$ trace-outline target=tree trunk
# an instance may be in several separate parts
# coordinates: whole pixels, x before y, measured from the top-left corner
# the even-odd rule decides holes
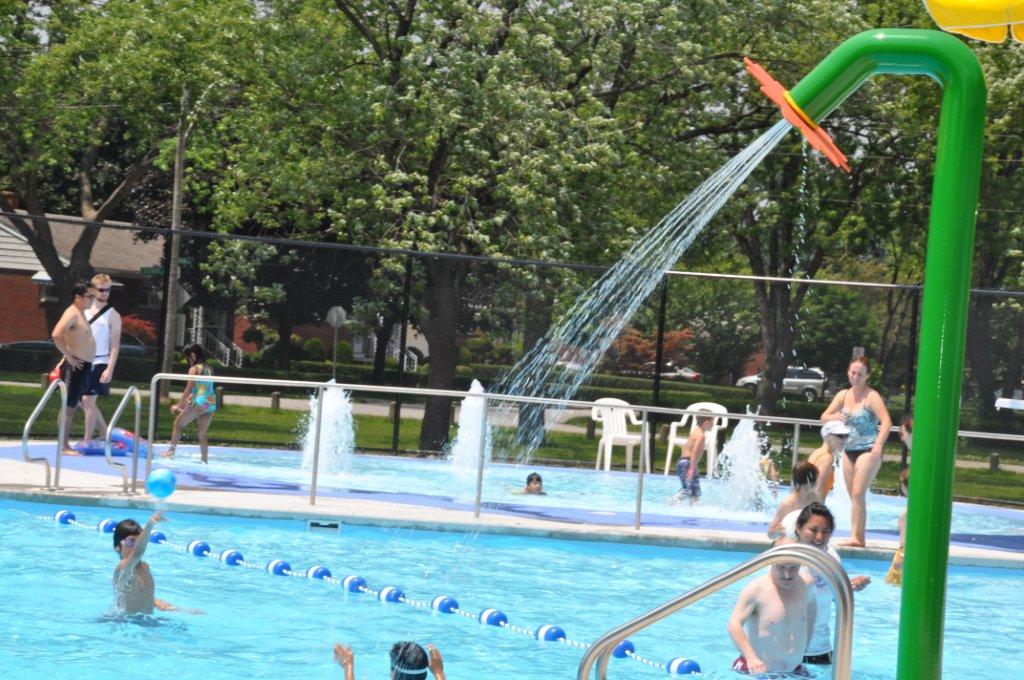
[[[757,402],[762,414],[772,414],[775,410],[776,404],[782,393],[783,382],[792,354],[795,335],[793,326],[795,317],[804,296],[800,294],[796,301],[790,299],[791,290],[788,284],[781,282],[772,282],[765,285],[756,287],[756,295],[762,322],[762,342],[766,359],[757,391]]]
[[[524,311],[525,317],[523,336],[523,348],[524,356],[544,336],[551,324],[553,303],[549,287],[528,292],[529,298]],[[544,418],[545,410],[541,405],[520,404],[516,439],[521,446],[536,442],[539,446],[544,443],[546,434]],[[547,281],[541,276],[541,285],[546,287]],[[535,437],[537,432],[542,432],[540,438]]]
[[[462,304],[460,285],[464,272],[464,264],[432,258],[425,261],[426,283],[424,298],[427,314],[424,330],[429,347],[429,358],[427,382],[427,388],[449,390],[455,389],[455,373],[458,357],[456,342],[458,314]],[[441,451],[447,442],[451,421],[452,398],[444,397],[427,397],[420,437],[419,449],[429,451]]]
[[[286,303],[278,307],[278,319],[277,317],[279,338],[278,343],[278,365],[279,369],[286,371],[290,370],[291,352],[291,337],[294,326],[293,318],[290,305]]]

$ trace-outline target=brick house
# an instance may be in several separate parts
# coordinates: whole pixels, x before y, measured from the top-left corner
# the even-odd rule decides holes
[[[0,343],[49,338],[50,327],[59,316],[58,301],[53,293],[50,278],[25,239],[6,218],[0,216]],[[143,273],[144,268],[159,268],[162,263],[164,240],[162,234],[143,240],[132,229],[101,229],[92,252],[92,264],[97,273],[107,273],[115,281],[111,301],[124,316],[130,314],[149,321],[159,328],[160,319],[162,276]],[[80,224],[62,221],[62,216],[50,215],[54,245],[63,262],[68,263],[70,254],[84,227]],[[108,222],[117,226],[128,226],[123,223]]]

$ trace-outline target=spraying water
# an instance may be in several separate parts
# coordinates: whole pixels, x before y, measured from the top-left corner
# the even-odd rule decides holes
[[[318,470],[329,474],[338,473],[349,469],[354,448],[354,430],[352,405],[349,394],[344,390],[336,388],[326,388],[323,393],[322,422],[321,428]],[[314,393],[309,400],[310,409],[305,426],[305,431],[301,438],[303,455],[301,467],[305,470],[311,469],[313,459],[317,412],[317,397]],[[334,385],[334,379],[326,384]]]
[[[741,419],[728,442],[718,456],[716,465],[719,475],[723,480],[726,493],[716,504],[723,509],[737,511],[761,510],[768,495],[769,487],[760,467],[760,444],[753,420]]]
[[[726,201],[789,130],[791,125],[781,120],[706,180],[627,251],[621,260],[579,297],[560,323],[553,327],[497,382],[493,391],[498,393],[564,399],[571,399],[591,373],[612,342],[662,279],[664,271],[672,267]],[[517,450],[519,460],[528,460],[544,438],[543,428],[538,426],[529,432],[519,432],[517,439],[503,435],[499,450],[506,456]],[[503,410],[511,410],[513,406],[502,406]],[[510,414],[499,415],[503,421]]]
[[[463,399],[459,412],[457,434],[448,456],[452,469],[457,474],[474,473],[478,470],[481,442],[483,440],[485,462],[491,459],[491,426],[485,423],[485,399],[468,396]],[[485,390],[480,382],[474,379],[469,390],[469,394],[484,394]]]

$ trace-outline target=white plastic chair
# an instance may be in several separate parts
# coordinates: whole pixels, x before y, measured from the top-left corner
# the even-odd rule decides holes
[[[678,446],[682,451],[685,446],[689,436],[696,427],[696,417],[685,413],[680,420],[672,423],[669,432],[664,475],[668,475],[672,463],[673,447]],[[705,449],[707,453],[707,469],[712,477],[718,451],[717,440],[718,430],[727,427],[728,418],[721,415],[716,417],[713,426],[705,435]],[[685,410],[690,411],[707,411],[714,414],[728,414],[727,408],[719,404],[710,402],[699,402],[687,406]],[[680,430],[687,432],[687,436],[680,436]],[[688,424],[690,425],[689,429],[683,430]]]
[[[631,408],[628,402],[614,398],[602,398],[595,401],[599,406],[592,407],[591,418],[602,425],[602,431],[597,450],[595,469],[600,469],[603,454],[605,471],[610,470],[613,447],[623,445],[626,449],[626,470],[631,471],[633,448],[642,443],[641,433],[630,433],[627,423],[627,417],[632,425],[642,426],[642,422]],[[646,472],[651,473],[650,452],[648,448],[645,458]]]

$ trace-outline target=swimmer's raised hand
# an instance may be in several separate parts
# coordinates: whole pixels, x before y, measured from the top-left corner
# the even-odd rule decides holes
[[[335,643],[333,650],[334,661],[345,669],[345,680],[354,680],[354,655],[350,647],[339,643]]]
[[[150,518],[147,523],[150,524],[154,524],[161,521],[164,521],[164,519],[162,511],[158,511],[153,514]]]
[[[443,668],[443,661],[440,652],[435,645],[429,644],[427,648],[429,658],[428,667],[436,680],[445,680]]]

